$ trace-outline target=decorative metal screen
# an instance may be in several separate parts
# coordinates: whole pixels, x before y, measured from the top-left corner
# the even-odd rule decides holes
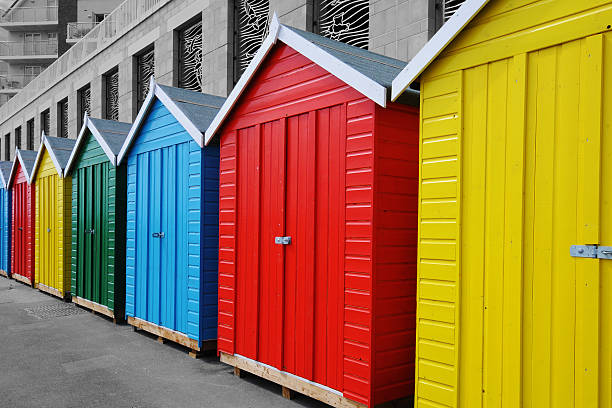
[[[315,2],[315,32],[325,37],[365,49],[368,49],[369,37],[369,0],[319,0]]]
[[[269,21],[269,0],[235,0],[235,21],[235,57],[234,82],[237,82],[240,77],[249,64],[261,45],[267,33]]]
[[[105,91],[106,95],[106,119],[118,121],[119,119],[119,74],[118,69],[106,75],[106,87]]]
[[[58,108],[59,130],[59,137],[68,138],[68,114],[69,112],[68,101],[66,98],[64,101],[60,102]]]
[[[80,115],[79,120],[81,120],[86,112],[89,116],[91,112],[90,106],[91,108],[91,90],[90,86],[86,86],[79,91],[80,103]]]
[[[47,135],[49,135],[50,129],[50,110],[48,109],[41,113],[41,127],[43,132]]]
[[[198,22],[184,29],[179,32],[179,76],[178,87],[197,91],[201,91],[203,82],[202,51],[202,21]]]
[[[150,79],[154,74],[155,67],[154,54],[154,49],[152,48],[137,57],[137,108],[140,109],[149,91]]]
[[[4,144],[4,159],[5,161],[9,161],[11,160],[10,153],[10,140],[11,136],[9,132],[5,135]]]
[[[17,127],[15,130],[15,147],[19,149],[21,148],[21,127]]]
[[[34,150],[34,119],[32,119],[27,122],[26,149],[30,150]]]
[[[443,22],[447,22],[461,6],[465,1],[466,0],[444,0],[443,7]]]

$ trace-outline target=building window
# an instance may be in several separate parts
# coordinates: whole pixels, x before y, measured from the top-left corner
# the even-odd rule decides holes
[[[17,149],[21,148],[21,127],[17,127],[15,130],[15,145],[16,149]]]
[[[68,115],[69,111],[68,102],[67,98],[58,103],[58,137],[68,138]]]
[[[5,141],[4,148],[4,160],[9,161],[10,161],[11,157],[10,154],[10,150],[11,146],[10,139],[11,135],[8,132],[5,136],[5,138],[4,143]]]
[[[369,0],[317,0],[314,5],[314,31],[320,35],[325,37],[364,49],[368,49],[369,37]]]
[[[149,91],[150,79],[154,74],[155,67],[154,54],[154,48],[151,48],[137,56],[137,108],[139,111]]]
[[[104,75],[105,97],[105,117],[106,119],[118,121],[119,119],[119,73],[117,68]]]
[[[41,113],[41,128],[43,132],[47,135],[49,135],[50,129],[50,124],[51,120],[50,115],[50,110],[48,109]]]
[[[455,13],[461,6],[465,1],[466,0],[444,0],[443,3],[443,11],[442,9],[443,19],[444,23],[448,21]]]
[[[27,127],[26,132],[27,130],[26,139],[26,149],[30,150],[34,150],[34,119],[30,119],[27,123]]]
[[[89,84],[82,88],[78,91],[79,111],[79,119],[78,117],[79,125],[79,131],[82,124],[83,118],[86,112],[89,116],[91,113],[91,89]]]
[[[199,21],[179,31],[178,87],[201,92],[203,83],[202,50],[202,22]]]
[[[234,19],[234,83],[236,83],[248,66],[261,45],[267,33],[269,10],[269,0],[235,0]]]

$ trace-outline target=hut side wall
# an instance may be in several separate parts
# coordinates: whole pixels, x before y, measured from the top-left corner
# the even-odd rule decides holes
[[[416,309],[416,277],[418,180],[419,156],[419,109],[396,104],[388,104],[387,108],[376,107],[375,116],[374,175],[374,293],[375,297],[373,330],[374,336],[373,399],[375,405],[405,396],[408,390],[414,390],[414,372]]]
[[[29,185],[20,163],[18,163],[14,181],[11,187],[13,196],[12,223],[12,233],[13,239],[11,247],[11,269],[12,273],[17,274],[28,279],[34,284],[34,234],[35,200],[35,192],[34,185]]]
[[[611,192],[606,186],[612,177],[612,109],[612,35],[607,31],[612,17],[612,6],[606,1],[580,2],[561,0],[553,2],[516,2],[492,1],[424,74],[421,82],[422,108],[420,228],[416,388],[418,404],[452,407],[545,406],[612,406],[612,307],[609,299],[612,292],[612,260],[570,257],[570,245],[612,245]]]

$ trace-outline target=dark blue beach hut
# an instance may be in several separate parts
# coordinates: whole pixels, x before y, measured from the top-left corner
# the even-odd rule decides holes
[[[8,161],[0,161],[0,274],[6,277],[10,277],[10,263],[11,241],[11,229],[10,231],[12,210],[11,203],[11,192],[7,186],[13,163]]]
[[[127,162],[126,292],[126,318],[129,324],[190,348],[192,357],[199,351],[216,347],[218,230],[218,187],[219,145],[203,148],[203,134],[224,102],[224,98],[157,84],[152,79],[149,93],[118,156],[118,164]]]

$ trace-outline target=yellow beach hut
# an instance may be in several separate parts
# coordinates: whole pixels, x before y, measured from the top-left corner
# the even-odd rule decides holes
[[[34,181],[36,192],[35,217],[35,286],[40,290],[65,299],[70,295],[71,279],[71,198],[72,189],[70,177],[64,177],[64,170],[76,141],[74,140],[47,136],[43,134],[42,142],[35,163],[32,177]]]
[[[612,407],[612,187],[612,103],[612,2],[604,0],[468,0],[393,81],[393,100],[400,98],[407,87],[421,87],[419,235],[417,304],[416,407]]]

